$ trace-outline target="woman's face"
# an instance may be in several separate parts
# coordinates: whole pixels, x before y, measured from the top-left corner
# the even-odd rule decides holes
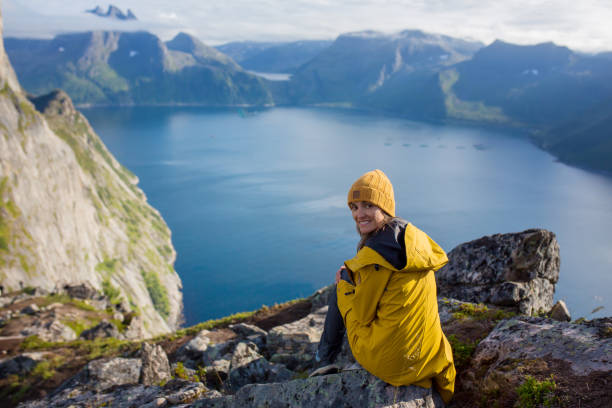
[[[384,222],[384,212],[378,207],[370,202],[362,201],[354,202],[349,205],[353,217],[357,225],[358,230],[362,235],[374,231],[382,226]]]

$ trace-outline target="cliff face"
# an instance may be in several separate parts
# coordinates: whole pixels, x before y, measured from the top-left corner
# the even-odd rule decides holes
[[[5,291],[31,286],[52,290],[60,285],[87,282],[126,308],[140,313],[143,322],[142,335],[155,335],[176,328],[180,320],[182,305],[181,281],[173,268],[175,253],[170,238],[170,231],[157,211],[149,206],[143,193],[137,186],[137,178],[115,160],[92,129],[83,115],[76,111],[67,95],[60,91],[29,101],[20,86],[0,42],[0,283]]]

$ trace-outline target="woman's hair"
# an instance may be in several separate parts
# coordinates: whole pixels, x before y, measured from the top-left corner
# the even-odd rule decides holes
[[[357,224],[356,228],[358,233],[361,237],[360,241],[358,243],[357,248],[357,252],[364,247],[367,240],[386,228],[390,224],[392,220],[396,218],[391,216],[384,211],[383,212],[384,219],[380,227],[370,232],[365,234],[361,234],[359,230],[359,226]]]

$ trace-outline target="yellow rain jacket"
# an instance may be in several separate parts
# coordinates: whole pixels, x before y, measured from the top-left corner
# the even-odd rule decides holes
[[[430,388],[433,382],[444,401],[448,403],[453,394],[456,373],[450,345],[442,331],[438,312],[436,286],[434,272],[448,262],[447,256],[440,246],[422,231],[406,221],[396,218],[383,230],[368,240],[354,258],[344,262],[351,274],[355,286],[342,279],[337,286],[338,306],[346,326],[349,343],[354,357],[368,371],[391,385],[414,385]]]

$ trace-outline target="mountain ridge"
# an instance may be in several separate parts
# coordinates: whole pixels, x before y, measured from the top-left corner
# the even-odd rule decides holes
[[[0,280],[3,291],[19,290],[25,287],[35,287],[52,291],[64,285],[86,282],[105,294],[126,313],[133,312],[133,337],[144,337],[168,332],[182,323],[182,284],[173,267],[176,254],[172,244],[170,231],[158,212],[147,203],[145,195],[137,186],[138,179],[115,159],[92,129],[85,117],[76,110],[67,94],[60,90],[30,101],[17,80],[3,48],[0,48],[0,187]]]

